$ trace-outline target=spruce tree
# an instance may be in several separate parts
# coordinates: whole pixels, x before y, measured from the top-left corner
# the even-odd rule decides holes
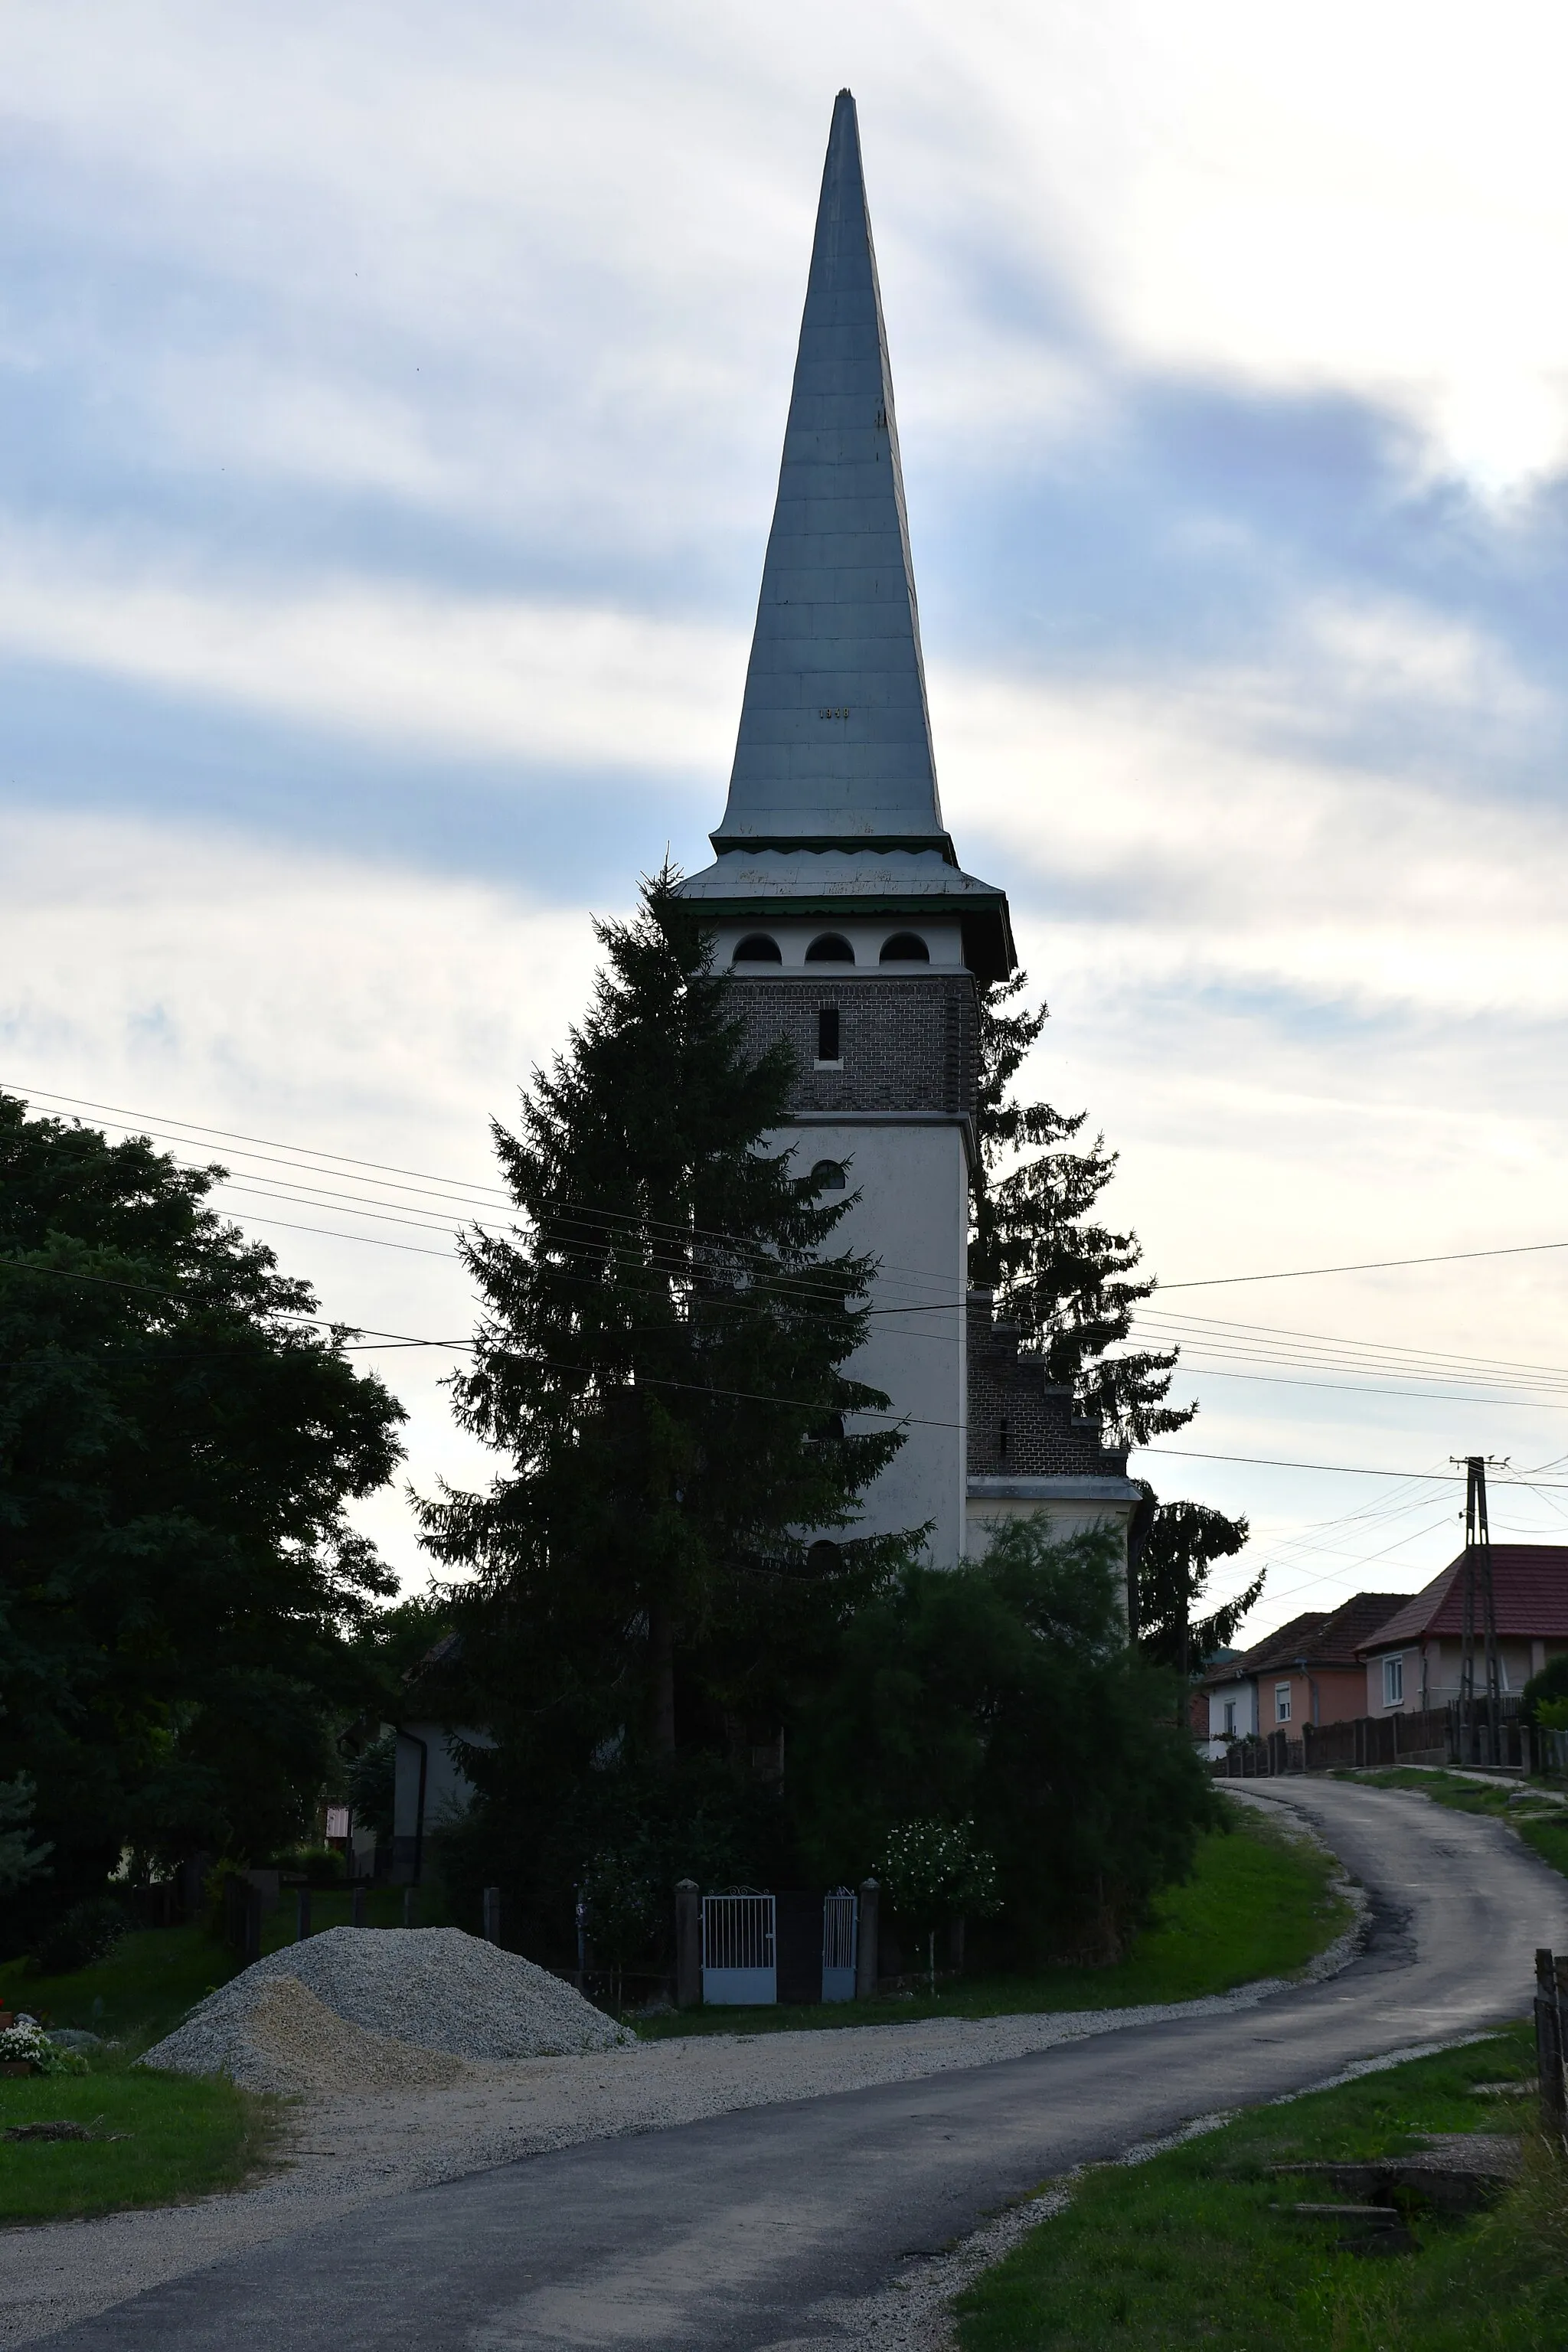
[[[1022,1327],[1026,1343],[1044,1357],[1049,1379],[1073,1386],[1080,1402],[1128,1443],[1143,1444],[1190,1421],[1196,1408],[1168,1402],[1178,1352],[1128,1346],[1136,1309],[1155,1290],[1154,1279],[1139,1272],[1142,1254],[1135,1233],[1117,1233],[1094,1220],[1091,1212],[1118,1164],[1100,1135],[1086,1147],[1079,1143],[1088,1113],[1063,1114],[1047,1103],[1015,1100],[1012,1083],[1049,1014],[1046,1004],[1031,1009],[1022,1001],[1028,979],[1021,972],[982,992],[977,1133],[979,1150],[973,1183],[969,1280],[995,1291],[999,1314]]]
[[[903,1441],[883,1420],[845,1433],[843,1416],[883,1412],[889,1400],[842,1370],[865,1335],[873,1261],[831,1240],[854,1195],[821,1200],[822,1186],[764,1140],[786,1118],[795,1066],[785,1046],[748,1056],[732,981],[710,970],[713,940],[668,866],[645,887],[637,919],[595,926],[606,956],[586,1018],[523,1095],[520,1132],[494,1125],[495,1147],[521,1218],[514,1232],[469,1234],[463,1253],[485,1302],[472,1363],[453,1382],[459,1422],[508,1460],[486,1492],[444,1494],[423,1507],[427,1543],[446,1566],[472,1572],[462,1615],[468,1684],[507,1750],[481,1778],[512,1790],[581,1775],[584,1765],[721,1748],[748,1718],[779,1723],[791,1666],[908,1551],[903,1539],[824,1538],[853,1521],[856,1498]]]
[[[1245,1516],[1234,1520],[1214,1507],[1186,1499],[1156,1505],[1152,1488],[1143,1486],[1150,1515],[1146,1535],[1135,1563],[1135,1606],[1139,1645],[1146,1658],[1186,1675],[1202,1667],[1216,1650],[1229,1645],[1246,1615],[1261,1597],[1266,1575],[1262,1572],[1232,1601],[1201,1617],[1194,1613],[1205,1597],[1213,1563],[1239,1553],[1248,1540],[1249,1526]]]

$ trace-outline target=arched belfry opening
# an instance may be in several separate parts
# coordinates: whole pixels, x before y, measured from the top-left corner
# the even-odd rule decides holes
[[[711,838],[715,860],[681,885],[718,933],[749,1041],[788,1045],[796,1072],[788,1125],[773,1139],[799,1171],[855,1167],[834,1244],[868,1249],[883,1265],[855,1374],[886,1391],[907,1430],[906,1444],[862,1497],[866,1533],[929,1526],[931,1559],[954,1564],[969,1543],[971,1486],[966,1244],[978,1079],[980,986],[1008,977],[1016,965],[1005,891],[963,869],[941,811],[892,381],[854,99],[842,90],[834,103],[786,427],[725,809]],[[999,1464],[994,1412],[983,1444],[987,1471],[1012,1470],[1024,1449],[1015,1434]]]

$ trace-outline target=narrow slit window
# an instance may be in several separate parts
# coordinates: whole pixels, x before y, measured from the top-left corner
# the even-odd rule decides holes
[[[839,1011],[837,1007],[823,1007],[818,1009],[816,1060],[821,1063],[837,1063],[841,1059]]]

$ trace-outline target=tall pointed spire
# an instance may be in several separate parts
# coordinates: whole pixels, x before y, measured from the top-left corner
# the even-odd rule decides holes
[[[951,859],[938,800],[888,352],[863,175],[854,98],[843,89],[835,102],[779,482],[725,816],[712,838],[716,850],[869,845],[941,850]]]

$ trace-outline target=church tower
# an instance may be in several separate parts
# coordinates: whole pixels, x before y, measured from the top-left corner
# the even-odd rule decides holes
[[[839,1231],[881,1260],[872,1337],[852,1368],[910,1416],[909,1442],[865,1497],[868,1531],[931,1522],[931,1557],[950,1563],[963,1550],[966,1464],[966,1237],[977,1063],[977,979],[1005,976],[1015,961],[1005,894],[960,871],[938,800],[889,367],[853,99],[844,90],[835,103],[784,451],[727,805],[712,841],[717,861],[683,886],[715,922],[720,961],[732,967],[755,1045],[786,1036],[802,1072],[792,1128],[778,1138],[804,1171],[826,1160],[861,1198]]]
[[[969,1348],[994,1358],[988,1300],[966,1303],[966,1252],[977,1077],[978,983],[1008,976],[1016,961],[1005,894],[961,870],[939,804],[888,352],[852,95],[840,91],[834,110],[778,486],[726,809],[711,839],[716,861],[682,886],[715,925],[718,961],[732,970],[752,1042],[790,1041],[801,1073],[790,1126],[773,1140],[860,1196],[838,1233],[879,1260],[871,1336],[851,1367],[908,1417],[908,1442],[863,1498],[867,1533],[930,1523],[929,1557],[949,1566],[975,1546],[965,1527],[979,1486],[1000,1514],[1058,1499],[1068,1458],[1058,1450],[1048,1478],[1008,1476],[1005,1391],[1017,1384],[1014,1368],[990,1365],[1005,1456],[994,1457],[992,1430],[970,1433]],[[1073,1431],[1083,1467],[1103,1468],[1096,1430],[1071,1421],[1071,1397],[1055,1391],[1013,1414],[1018,1429],[1047,1413]]]

